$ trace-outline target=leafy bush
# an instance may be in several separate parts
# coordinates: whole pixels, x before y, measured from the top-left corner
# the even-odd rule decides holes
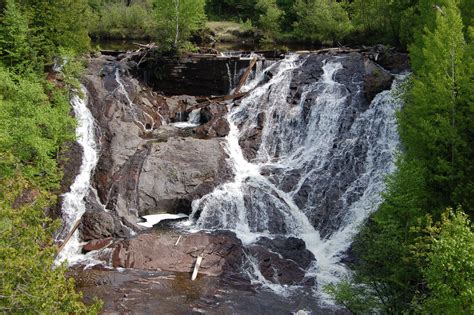
[[[329,41],[333,43],[343,39],[346,35],[350,33],[352,26],[347,13],[343,8],[340,3],[332,0],[296,0],[294,6],[297,17],[298,16],[297,20],[294,24],[294,31],[296,36],[303,40],[309,40],[319,42],[324,42]]]
[[[150,38],[154,37],[157,31],[157,24],[152,4],[147,2],[142,2],[134,3],[128,6],[123,2],[102,3],[96,10],[96,18],[90,28],[91,36],[99,38],[108,38],[112,39],[129,38]]]
[[[97,314],[102,304],[97,302],[91,307],[87,307],[81,302],[82,296],[75,292],[74,281],[65,277],[65,265],[54,268],[53,264],[57,248],[53,245],[51,236],[58,224],[45,217],[43,212],[46,207],[51,206],[55,199],[46,192],[33,187],[20,174],[16,173],[15,179],[0,179],[0,313],[14,314]],[[17,198],[24,192],[36,192],[33,202],[19,207],[11,208]]]

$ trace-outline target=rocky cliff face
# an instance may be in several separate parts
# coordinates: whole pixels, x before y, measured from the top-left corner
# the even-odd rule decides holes
[[[190,213],[191,201],[202,196],[224,181],[230,176],[225,163],[226,155],[223,149],[221,137],[226,135],[226,127],[222,122],[222,117],[226,112],[225,108],[217,110],[213,106],[202,110],[209,113],[204,117],[206,121],[198,130],[183,129],[172,126],[172,123],[187,117],[186,109],[196,104],[196,97],[187,96],[165,97],[146,87],[127,73],[128,63],[120,61],[113,57],[104,56],[90,59],[88,71],[84,78],[85,84],[90,94],[89,106],[97,122],[97,134],[101,149],[101,156],[94,175],[94,182],[100,202],[127,226],[136,228],[137,215],[143,215],[161,213]],[[97,199],[89,198],[92,205]]]

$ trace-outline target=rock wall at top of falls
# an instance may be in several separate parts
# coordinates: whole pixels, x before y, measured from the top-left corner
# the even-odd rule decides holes
[[[232,76],[238,76],[239,73],[247,68],[249,64],[249,60],[244,60],[237,57],[228,57],[208,55],[191,55],[180,58],[164,58],[162,57],[148,58],[144,61],[140,62],[141,56],[129,63],[132,74],[141,81],[166,95],[192,95],[196,96],[209,95],[226,95],[232,87],[233,82],[229,82],[229,72]]]

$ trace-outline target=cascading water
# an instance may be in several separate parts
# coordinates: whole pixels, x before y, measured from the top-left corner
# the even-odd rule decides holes
[[[172,124],[174,126],[180,128],[192,128],[196,127],[200,125],[201,117],[201,109],[194,109],[189,113],[188,120],[184,122],[180,121]],[[181,117],[181,113],[179,113],[180,115]]]
[[[82,162],[80,171],[70,188],[70,191],[63,196],[62,211],[64,232],[60,234],[60,238],[64,238],[81,218],[83,214],[86,210],[85,206],[84,197],[89,193],[91,176],[99,157],[97,147],[95,140],[94,123],[94,119],[87,106],[88,99],[86,90],[83,86],[81,90],[82,95],[75,94],[70,101],[74,111],[77,122],[76,133],[77,141],[83,149]],[[60,263],[67,260],[70,265],[83,258],[80,254],[80,244],[78,231],[76,230],[57,257],[55,262]]]
[[[203,229],[226,229],[234,231],[245,244],[252,243],[261,236],[273,237],[278,235],[299,237],[304,240],[308,249],[315,255],[316,261],[307,272],[316,276],[319,290],[327,283],[336,282],[348,272],[340,262],[341,257],[348,248],[357,229],[380,204],[385,176],[394,171],[394,156],[399,143],[396,124],[395,113],[402,103],[388,90],[377,95],[366,109],[360,109],[361,83],[358,77],[352,78],[352,82],[357,88],[351,90],[334,78],[343,68],[342,57],[328,57],[322,64],[323,73],[319,80],[300,87],[299,103],[291,102],[291,81],[306,59],[291,55],[284,60],[266,69],[271,75],[259,74],[242,89],[250,93],[242,100],[240,106],[231,110],[228,117],[230,132],[226,139],[226,148],[234,174],[234,180],[219,187],[209,194],[193,202],[193,216],[195,227]],[[254,158],[249,162],[245,157],[240,143],[261,123],[261,142]],[[327,195],[334,194],[330,188],[336,187],[339,194],[332,203],[335,213],[325,213],[322,204],[328,200]],[[391,89],[396,89],[398,83],[397,79]],[[263,78],[269,78],[268,82],[262,84]]]
[[[118,85],[118,90],[125,98],[123,110],[125,114],[129,115],[134,122],[139,126],[140,126],[143,131],[148,132],[153,131],[155,125],[155,121],[152,116],[145,111],[142,110],[141,113],[143,117],[144,123],[137,112],[137,106],[133,102],[129,95],[121,78],[120,74],[120,70],[118,67],[115,73],[115,78]]]

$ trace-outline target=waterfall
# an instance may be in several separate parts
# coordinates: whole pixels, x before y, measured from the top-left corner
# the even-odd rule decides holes
[[[155,121],[153,117],[145,111],[143,110],[140,111],[143,117],[144,123],[141,120],[137,111],[137,107],[133,102],[129,95],[121,78],[120,74],[120,70],[121,69],[117,68],[115,74],[115,78],[118,85],[118,90],[125,98],[125,102],[123,108],[124,113],[128,114],[135,123],[136,124],[141,127],[144,132],[152,132],[155,126]]]
[[[180,121],[177,122],[172,124],[174,126],[180,128],[193,128],[199,126],[201,123],[201,109],[194,109],[189,113],[188,120],[184,122]],[[177,116],[181,116],[181,113],[177,113]]]
[[[82,96],[78,92],[72,97],[70,102],[73,108],[77,123],[76,132],[77,141],[83,149],[82,162],[79,173],[70,188],[69,192],[63,195],[62,211],[64,232],[59,236],[64,238],[78,221],[86,210],[84,198],[89,193],[91,176],[99,158],[97,146],[95,141],[94,124],[94,119],[91,113],[87,107],[88,100],[86,88],[82,87],[81,90]],[[80,243],[77,229],[57,257],[56,262],[60,263],[67,260],[70,265],[83,257],[80,253]]]
[[[300,69],[306,58],[293,55],[267,68],[242,89],[250,93],[228,115],[230,131],[226,139],[226,149],[234,174],[233,181],[222,185],[209,194],[193,202],[193,214],[194,226],[200,229],[226,229],[234,231],[244,244],[250,244],[262,236],[273,237],[279,235],[296,237],[305,241],[307,248],[316,256],[316,262],[307,270],[308,274],[316,276],[318,293],[322,296],[322,288],[325,284],[337,281],[349,273],[341,261],[341,257],[348,248],[358,228],[379,205],[384,187],[384,177],[394,171],[395,154],[399,144],[395,113],[402,103],[388,90],[377,95],[367,108],[362,108],[362,82],[355,77],[351,79],[358,89],[351,89],[334,79],[343,68],[343,57],[328,57],[323,61],[322,74],[319,80],[299,87],[301,92],[298,102],[294,102],[291,83],[294,76]],[[254,158],[250,161],[245,158],[240,142],[261,124],[262,116],[261,142]],[[396,89],[402,79],[396,79],[391,90]],[[271,78],[265,83],[263,78],[270,70]],[[337,197],[329,198],[337,192]]]

